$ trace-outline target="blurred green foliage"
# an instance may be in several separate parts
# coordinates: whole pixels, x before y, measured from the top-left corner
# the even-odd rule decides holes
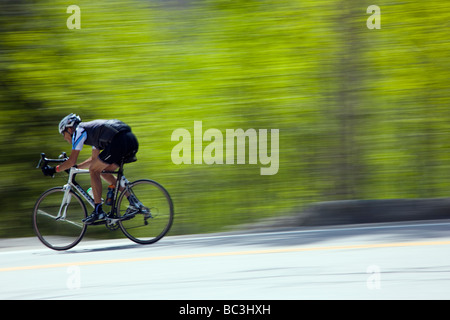
[[[101,118],[118,118],[131,125],[140,142],[139,160],[125,168],[128,179],[151,178],[163,184],[173,197],[177,215],[171,234],[218,231],[223,227],[262,218],[295,213],[314,201],[353,199],[444,197],[450,192],[450,144],[449,140],[450,64],[450,2],[442,0],[417,1],[316,0],[168,0],[28,1],[20,0],[0,2],[0,188],[1,214],[0,237],[31,235],[31,211],[37,197],[47,188],[65,183],[63,174],[53,179],[44,176],[35,168],[41,151],[54,158],[62,151],[70,152],[70,146],[58,135],[57,124],[69,112],[80,114],[85,121]],[[193,130],[194,120],[203,121],[203,129],[280,129],[280,168],[275,176],[260,176],[259,165],[176,165],[171,162],[172,132],[178,128]],[[81,7],[81,29],[69,30],[65,23],[70,15],[66,10],[72,3]],[[366,25],[368,5],[381,7],[381,29],[369,30]],[[81,156],[89,157],[91,149],[85,148]]]

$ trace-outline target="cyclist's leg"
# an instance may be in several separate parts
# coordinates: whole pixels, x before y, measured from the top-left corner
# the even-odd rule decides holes
[[[91,186],[92,188],[95,207],[93,213],[82,221],[86,224],[91,224],[98,220],[102,220],[106,217],[106,213],[103,211],[101,199],[102,191],[101,172],[104,170],[114,170],[112,165],[105,163],[97,157],[93,157],[89,169],[91,181]]]
[[[103,178],[108,184],[112,185],[116,185],[117,179],[113,174],[107,173],[101,173],[101,178]],[[119,189],[121,192],[123,188],[120,186],[119,185]],[[111,170],[106,170],[109,171],[114,171],[115,169]]]
[[[119,167],[114,164],[109,164],[104,162],[98,157],[94,159],[93,158],[89,169],[91,180],[91,186],[93,191],[94,201],[96,204],[101,203],[102,187],[101,178],[101,174],[103,170],[111,171],[115,170]]]

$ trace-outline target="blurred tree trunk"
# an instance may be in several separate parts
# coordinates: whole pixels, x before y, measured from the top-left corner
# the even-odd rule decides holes
[[[361,116],[360,101],[359,97],[362,86],[363,78],[361,64],[361,51],[364,47],[361,40],[361,29],[366,25],[361,25],[359,17],[362,15],[361,7],[357,1],[349,1],[343,0],[340,4],[341,11],[338,17],[337,26],[340,38],[338,41],[339,44],[335,70],[337,83],[335,84],[336,92],[334,93],[335,101],[335,112],[337,124],[336,130],[335,163],[335,182],[336,194],[338,199],[353,199],[359,196],[358,191],[362,177],[362,170],[361,149],[358,143],[357,137],[359,132]]]

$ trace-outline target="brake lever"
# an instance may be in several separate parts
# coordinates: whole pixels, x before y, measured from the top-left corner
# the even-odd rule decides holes
[[[36,168],[40,168],[41,166],[42,161],[45,159],[45,153],[41,153],[41,159],[40,159]]]

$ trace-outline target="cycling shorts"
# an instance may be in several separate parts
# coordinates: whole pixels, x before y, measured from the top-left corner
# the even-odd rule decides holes
[[[109,144],[103,149],[99,155],[99,159],[106,163],[111,164],[115,164],[120,165],[123,158],[125,163],[127,163],[135,161],[135,156],[138,150],[139,145],[137,139],[133,133],[128,131],[124,131],[116,134],[113,138],[110,144]]]

